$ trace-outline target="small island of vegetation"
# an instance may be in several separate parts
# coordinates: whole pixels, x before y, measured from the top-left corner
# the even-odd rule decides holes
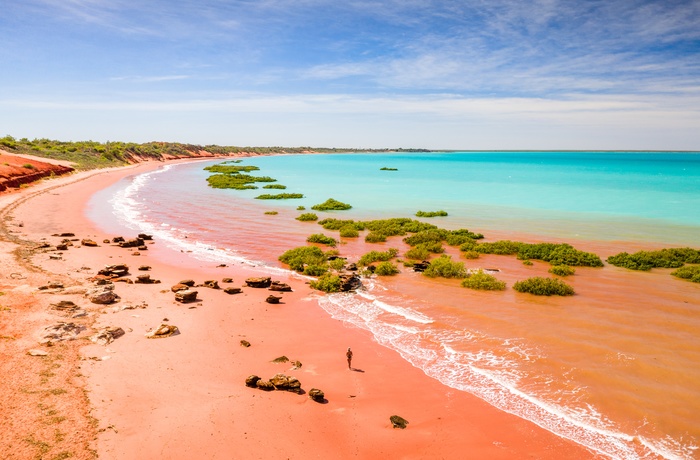
[[[415,215],[417,217],[435,217],[448,216],[447,212],[443,210],[435,211],[429,211],[429,212],[418,210]]]
[[[382,171],[398,171],[398,169],[397,168],[383,167],[379,169]]]
[[[299,199],[304,198],[304,195],[299,193],[282,193],[278,194],[263,194],[256,197],[254,199],[269,200],[293,199]]]
[[[552,295],[567,296],[574,295],[574,289],[570,286],[559,279],[539,277],[534,277],[525,280],[516,282],[512,287],[517,291],[523,293],[528,293],[543,296],[552,296]]]
[[[332,198],[330,198],[323,203],[312,206],[313,210],[321,211],[338,210],[348,210],[352,208],[352,206],[348,204],[339,201]]]

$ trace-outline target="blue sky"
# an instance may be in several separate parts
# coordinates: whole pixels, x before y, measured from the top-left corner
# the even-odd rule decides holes
[[[414,0],[360,1],[296,0],[0,0],[0,135],[78,140],[167,141],[226,145],[460,149],[663,149],[700,150],[700,1]]]

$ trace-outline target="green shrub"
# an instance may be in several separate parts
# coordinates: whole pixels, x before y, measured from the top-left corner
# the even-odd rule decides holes
[[[478,290],[505,290],[506,287],[506,283],[498,280],[492,275],[483,272],[483,270],[479,270],[476,272],[469,274],[467,278],[463,280],[461,284],[463,287]]]
[[[383,261],[377,265],[374,273],[379,276],[392,276],[400,273],[396,265],[389,261]]]
[[[358,260],[357,265],[362,266],[366,266],[378,261],[387,261],[397,256],[398,254],[398,249],[391,248],[386,251],[371,251],[365,254]]]
[[[299,206],[295,209],[301,211],[302,211],[306,209],[304,206]]]
[[[426,212],[420,210],[416,212],[415,216],[418,217],[433,217],[444,216],[448,216],[447,212],[443,210],[435,211],[430,211]]]
[[[277,215],[278,213],[278,211],[267,211],[263,214],[268,215]]]
[[[25,163],[24,165],[23,163],[23,167],[27,169],[33,169],[31,170],[35,169],[35,167],[34,165],[29,163]]]
[[[481,256],[480,255],[477,251],[470,250],[468,251],[464,251],[463,254],[466,259],[477,259]]]
[[[423,273],[425,276],[432,277],[455,278],[464,278],[466,275],[466,271],[463,262],[456,262],[452,261],[451,256],[443,255],[432,260],[426,269]]]
[[[345,259],[341,258],[336,258],[334,259],[329,261],[329,264],[330,268],[336,271],[339,271],[343,269],[345,265]]]
[[[356,222],[353,220],[344,220],[332,218],[328,218],[322,220],[318,222],[324,229],[331,230],[339,230],[345,227],[351,226],[360,231],[365,229],[365,225],[360,222]]]
[[[203,168],[205,170],[213,173],[230,174],[237,174],[241,172],[248,172],[257,170],[261,169],[259,167],[250,165],[244,166],[236,166],[224,163],[214,165]]]
[[[523,260],[523,265],[530,266],[534,265],[532,261],[528,259]]]
[[[405,257],[410,259],[417,260],[424,260],[429,259],[430,253],[425,247],[419,246],[415,246],[417,247],[412,248],[405,253]]]
[[[312,209],[320,211],[335,210],[347,210],[352,208],[352,206],[348,204],[338,201],[332,198],[330,198],[323,203],[312,206]]]
[[[297,219],[295,220],[304,221],[314,221],[318,220],[318,216],[314,213],[304,213],[295,218]]]
[[[372,243],[385,242],[387,238],[385,234],[373,231],[370,231],[365,237],[365,242]]]
[[[304,194],[294,193],[282,193],[278,194],[263,194],[256,197],[256,199],[269,200],[276,199],[274,200],[283,199],[297,199],[304,198]]]
[[[542,243],[532,244],[505,240],[488,243],[480,243],[473,248],[480,253],[507,255],[511,255],[516,254],[519,259],[524,260],[532,259],[546,261],[553,265],[585,266],[598,267],[602,267],[603,263],[597,255],[590,253],[577,250],[570,245],[565,243]]]
[[[615,255],[608,258],[607,262],[613,265],[630,269],[647,271],[653,268],[678,268],[682,266],[686,263],[696,264],[700,263],[700,251],[687,247],[685,248],[673,248],[654,251],[641,251],[631,254],[624,252]]]
[[[309,265],[304,268],[303,273],[304,275],[311,276],[321,276],[327,273],[328,269],[326,265]]]
[[[284,185],[280,184],[269,184],[264,186],[263,185],[263,189],[284,189],[288,188]]]
[[[475,248],[476,251],[483,254],[512,255],[517,254],[523,244],[522,242],[517,242],[506,240],[494,241],[496,242],[479,243]]]
[[[411,246],[415,246],[419,244],[426,243],[440,243],[448,238],[449,232],[442,229],[435,228],[420,231],[404,238],[403,241],[407,244]]]
[[[548,270],[549,273],[560,276],[570,276],[575,274],[575,269],[567,265],[555,265]]]
[[[673,276],[691,281],[691,282],[700,283],[700,266],[695,265],[693,266],[686,266],[679,268],[671,273]]]
[[[340,236],[343,237],[350,238],[354,238],[359,237],[359,232],[354,226],[348,225],[341,228],[340,229]]]
[[[338,275],[328,273],[324,273],[326,274],[321,275],[319,279],[315,281],[310,281],[310,286],[315,289],[325,292],[331,293],[340,291],[342,283]]]
[[[308,237],[306,241],[311,243],[315,243],[327,245],[333,247],[337,246],[337,240],[331,237],[318,233],[320,234],[313,234]]]
[[[326,261],[326,256],[320,248],[316,246],[303,246],[288,250],[278,258],[281,262],[289,265],[292,270],[300,272],[304,271],[304,267],[308,265],[323,265]]]
[[[376,220],[368,221],[364,221],[363,223],[367,229],[383,233],[387,236],[405,235],[407,233],[417,233],[424,230],[433,229],[437,229],[437,226],[408,218],[393,218],[389,219]]]
[[[559,279],[551,278],[534,277],[521,281],[516,282],[513,287],[516,291],[524,293],[530,293],[536,295],[540,295],[549,296],[553,295],[568,296],[574,294],[574,289],[570,286]]]

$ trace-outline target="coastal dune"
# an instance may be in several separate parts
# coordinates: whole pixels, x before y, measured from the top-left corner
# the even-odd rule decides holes
[[[0,452],[7,458],[52,458],[70,453],[73,458],[258,458],[596,458],[595,453],[517,417],[503,412],[468,394],[444,386],[372,339],[370,333],[332,319],[317,305],[317,294],[296,276],[272,274],[273,278],[290,285],[294,292],[282,293],[280,305],[265,302],[271,291],[243,286],[246,277],[267,276],[263,269],[241,265],[222,267],[192,259],[185,253],[176,253],[155,241],[144,250],[127,249],[102,242],[120,235],[105,234],[85,217],[86,203],[94,193],[126,177],[158,167],[154,163],[51,180],[3,198],[3,265],[0,330],[4,375],[13,375],[2,384]],[[82,295],[99,269],[112,264],[128,264],[132,280],[146,272],[159,284],[114,283],[119,302],[96,306]],[[61,320],[49,311],[49,304],[69,299],[86,310],[86,316],[74,320],[84,328],[74,341],[56,341],[51,347],[38,344],[44,328]],[[245,380],[252,373],[267,380],[280,372],[300,380],[303,394],[246,387]],[[177,303],[169,287],[184,279],[217,281],[221,289],[198,286],[197,302]],[[77,243],[56,257],[56,252],[33,249],[42,241],[55,246],[64,232],[75,232],[75,239],[93,239],[97,247]],[[104,327],[122,328],[124,334],[105,346],[86,339]],[[148,339],[145,334],[163,324],[177,326],[178,333],[166,338]],[[397,414],[410,422],[405,429],[393,428],[389,418]],[[65,288],[40,291],[36,288],[56,278]],[[322,389],[326,399],[319,404],[308,396],[312,388]],[[353,370],[348,370],[344,351],[350,346],[354,350]],[[228,295],[222,289],[229,286],[241,287],[241,294]],[[33,348],[45,352],[47,356],[27,356]],[[283,355],[292,362],[272,362]],[[140,265],[150,265],[148,272],[137,271]]]

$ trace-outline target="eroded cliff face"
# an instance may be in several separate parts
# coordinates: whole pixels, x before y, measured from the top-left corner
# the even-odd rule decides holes
[[[55,175],[60,175],[72,172],[75,169],[64,164],[50,163],[37,158],[15,155],[0,151],[0,192],[19,187],[24,184],[28,184],[43,178]]]

